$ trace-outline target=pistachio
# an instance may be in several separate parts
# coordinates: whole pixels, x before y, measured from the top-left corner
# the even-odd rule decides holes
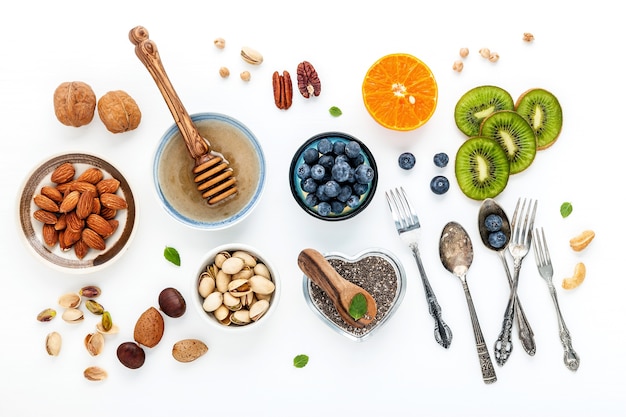
[[[101,323],[102,327],[102,329],[106,332],[110,331],[113,325],[112,319],[110,314],[108,311],[104,311],[102,315]]]
[[[104,335],[111,334],[115,334],[119,333],[119,328],[114,322],[112,325],[110,329],[109,330],[105,330],[102,324],[102,322],[98,322],[96,325],[96,330]]]
[[[215,279],[209,276],[203,276],[200,280],[198,288],[199,295],[203,298],[205,298],[211,293],[215,290]]]
[[[85,286],[79,291],[79,295],[80,295],[86,298],[97,298],[100,294],[101,296],[101,290],[99,287],[95,286]]]
[[[255,65],[260,65],[263,61],[263,56],[257,51],[256,50],[249,47],[243,47],[241,50],[241,56],[244,61],[250,64]]]
[[[247,266],[245,266],[242,270],[232,276],[232,280],[241,279],[247,279],[251,278],[254,274],[254,273],[253,269]]]
[[[274,292],[275,288],[275,284],[270,280],[262,276],[254,276],[248,280],[249,285],[253,292],[260,295],[268,295]]]
[[[239,258],[243,260],[245,265],[252,268],[257,264],[257,260],[250,254],[244,251],[240,250],[233,252],[232,257],[237,258]]]
[[[223,303],[223,294],[218,291],[212,293],[204,300],[203,305],[203,309],[207,312],[212,312],[218,309]]]
[[[244,279],[238,279],[230,282],[228,286],[228,292],[236,297],[240,297],[245,295],[251,292],[252,290],[248,280]]]
[[[104,345],[104,341],[105,343],[104,337],[100,332],[94,332],[96,333],[91,333],[86,336],[84,340],[84,344],[88,352],[92,356],[96,356],[103,352]]]
[[[216,267],[221,269],[224,261],[227,259],[231,257],[230,253],[226,251],[222,251],[217,254],[214,261]]]
[[[226,292],[223,296],[223,305],[224,305],[231,311],[237,311],[241,309],[242,307],[242,302],[240,298],[241,297],[236,297],[231,294],[230,292]]]
[[[67,322],[68,323],[78,323],[83,321],[84,319],[84,315],[82,311],[78,309],[74,308],[68,308],[63,312],[62,316],[63,320]]]
[[[62,337],[58,332],[54,331],[47,335],[46,340],[46,349],[47,353],[51,356],[58,356],[60,352],[62,344]]]
[[[77,293],[68,293],[63,295],[59,298],[58,303],[61,307],[66,308],[76,308],[80,305],[81,301],[81,296]]]
[[[91,367],[86,368],[83,373],[85,378],[91,381],[100,381],[105,380],[108,376],[107,372],[103,369],[99,367],[95,366],[91,366]]]
[[[231,315],[231,322],[238,325],[243,325],[247,324],[251,322],[250,314],[250,310],[242,310],[244,309],[233,312]]]
[[[101,304],[94,300],[91,300],[91,299],[86,301],[85,306],[87,310],[96,315],[102,315],[104,312],[104,308]]]
[[[55,318],[57,313],[55,309],[49,308],[47,308],[43,310],[37,315],[37,320],[41,322],[48,322]]]
[[[226,273],[222,270],[219,270],[216,277],[216,290],[223,293],[228,291],[228,284],[230,283],[231,279],[231,275]]]
[[[265,277],[269,279],[271,277],[270,272],[266,265],[263,263],[257,263],[254,267],[253,271],[255,275],[260,275]]]
[[[231,311],[223,304],[222,304],[214,311],[213,312],[215,318],[221,323],[225,325],[229,325],[231,323],[230,319]]]
[[[256,321],[262,317],[267,311],[269,308],[269,301],[267,300],[258,300],[250,307],[249,312],[251,320]]]

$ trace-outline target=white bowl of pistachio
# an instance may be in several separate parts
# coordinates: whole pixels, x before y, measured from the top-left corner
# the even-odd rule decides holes
[[[259,327],[259,323],[265,323],[276,308],[280,297],[280,280],[276,269],[271,262],[256,249],[248,245],[240,243],[233,243],[219,246],[206,253],[200,262],[199,267],[193,281],[194,304],[202,319],[214,327],[235,332]]]

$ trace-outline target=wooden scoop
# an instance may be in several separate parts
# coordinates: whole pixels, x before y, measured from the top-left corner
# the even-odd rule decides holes
[[[151,74],[165,100],[168,107],[184,140],[190,155],[196,163],[193,171],[198,189],[207,200],[208,204],[212,205],[221,201],[228,197],[237,193],[236,179],[228,163],[220,153],[211,150],[208,141],[201,136],[173,87],[162,64],[156,44],[150,39],[147,29],[140,25],[130,30],[129,37],[130,41],[135,45],[135,53]]]
[[[313,249],[303,249],[298,256],[298,265],[305,275],[321,288],[328,296],[331,300],[344,321],[348,324],[356,328],[361,328],[371,323],[375,318],[377,311],[376,301],[366,290],[342,277],[324,257],[321,253]],[[359,292],[365,296],[367,303],[367,311],[365,315],[356,321],[350,314],[349,309],[352,300]]]

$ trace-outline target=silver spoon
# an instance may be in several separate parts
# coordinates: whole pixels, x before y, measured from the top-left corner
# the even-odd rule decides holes
[[[465,294],[473,327],[476,345],[477,350],[484,382],[488,384],[496,382],[497,378],[495,372],[479,323],[467,282],[466,275],[473,260],[473,248],[471,240],[465,229],[459,224],[455,222],[448,222],[443,229],[440,240],[439,249],[441,262],[446,269],[461,280]]]
[[[484,200],[479,210],[478,219],[478,227],[480,235],[484,245],[491,250],[496,251],[500,258],[504,267],[510,287],[513,287],[513,281],[508,263],[505,256],[505,252],[511,237],[511,227],[507,216],[503,209],[499,206],[495,200],[489,198]],[[531,356],[536,353],[536,347],[534,339],[534,334],[527,319],[516,292],[514,302],[515,315],[517,319],[519,338],[525,351]],[[511,332],[513,323],[506,323],[501,332],[494,346],[496,360],[498,364],[502,366],[508,358],[512,349]],[[494,247],[489,240],[489,236],[492,232],[487,229],[485,221],[490,214],[497,214],[502,220],[502,225],[500,229],[507,239],[501,247]]]

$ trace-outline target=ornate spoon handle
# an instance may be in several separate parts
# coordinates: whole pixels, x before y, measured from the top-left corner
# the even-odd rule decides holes
[[[435,321],[434,337],[439,344],[445,348],[447,348],[451,345],[452,337],[452,332],[448,325],[443,321],[442,316],[441,308],[431,287],[421,260],[418,247],[415,245],[411,245],[412,252],[417,264],[419,270],[423,285],[430,314]]]
[[[578,369],[580,362],[580,358],[573,348],[569,331],[564,321],[559,305],[556,292],[554,285],[550,283],[549,287],[551,296],[556,310],[558,320],[560,340],[564,349],[564,363],[566,367],[572,371],[576,371]]]
[[[515,258],[514,275],[512,281],[509,299],[507,305],[505,312],[501,331],[494,346],[494,353],[498,365],[503,366],[509,358],[513,348],[512,340],[511,336],[513,324],[515,309],[514,310],[516,292],[521,266],[521,259]]]

